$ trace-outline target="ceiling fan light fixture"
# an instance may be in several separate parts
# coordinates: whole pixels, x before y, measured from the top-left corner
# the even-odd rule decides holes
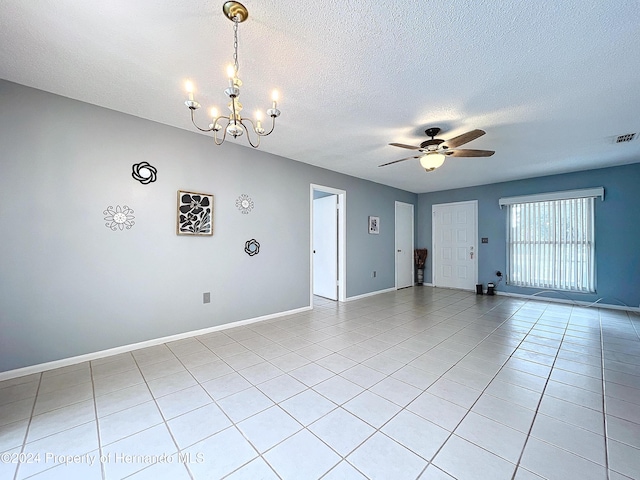
[[[420,163],[423,168],[427,171],[432,171],[442,166],[445,160],[445,155],[435,152],[430,152],[420,157]]]
[[[419,159],[421,166],[428,172],[433,171],[443,165],[444,161],[447,157],[487,157],[491,156],[496,152],[488,150],[466,149],[457,148],[482,136],[486,133],[482,130],[476,129],[463,134],[446,141],[435,137],[441,130],[437,127],[432,128],[428,128],[425,132],[431,138],[423,142],[418,146],[399,143],[389,143],[390,146],[398,147],[411,150],[417,153],[412,156],[378,165],[382,167],[414,159]]]

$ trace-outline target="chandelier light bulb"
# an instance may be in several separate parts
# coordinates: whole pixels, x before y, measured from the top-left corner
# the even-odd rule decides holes
[[[222,127],[216,122],[218,118],[218,110],[214,107],[212,107],[210,111],[212,119],[212,123],[210,124],[209,125],[209,129],[210,129],[216,132],[220,130],[221,130]]]
[[[191,81],[187,80],[185,83],[185,88],[189,96],[189,100],[192,101],[193,101],[193,91],[194,89],[193,84]]]
[[[277,102],[279,97],[278,92],[277,90],[273,90],[272,95],[272,108],[275,109],[277,108]]]
[[[232,90],[234,87],[234,78],[236,74],[235,69],[233,65],[229,65],[227,68],[227,75],[229,79],[229,86]]]
[[[263,127],[262,126],[262,112],[258,110],[255,113],[256,123],[255,130],[258,135],[262,135],[265,131]]]

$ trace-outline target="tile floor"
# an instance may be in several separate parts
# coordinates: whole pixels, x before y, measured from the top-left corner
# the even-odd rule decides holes
[[[624,312],[502,297],[484,297],[461,291],[416,287],[341,304],[318,299],[313,311],[231,329],[1,382],[0,390],[0,478],[5,479],[251,479],[541,479],[619,479],[640,478],[640,316]]]

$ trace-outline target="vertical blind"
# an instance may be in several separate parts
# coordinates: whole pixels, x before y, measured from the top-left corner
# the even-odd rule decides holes
[[[517,286],[589,292],[595,292],[594,237],[594,197],[543,201],[508,204],[508,283]]]

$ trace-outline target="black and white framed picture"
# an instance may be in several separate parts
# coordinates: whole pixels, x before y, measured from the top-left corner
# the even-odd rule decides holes
[[[179,190],[177,198],[177,235],[213,236],[213,194],[198,193]]]
[[[368,223],[369,225],[369,234],[379,234],[379,217],[375,216],[370,216],[368,217],[369,221]]]

